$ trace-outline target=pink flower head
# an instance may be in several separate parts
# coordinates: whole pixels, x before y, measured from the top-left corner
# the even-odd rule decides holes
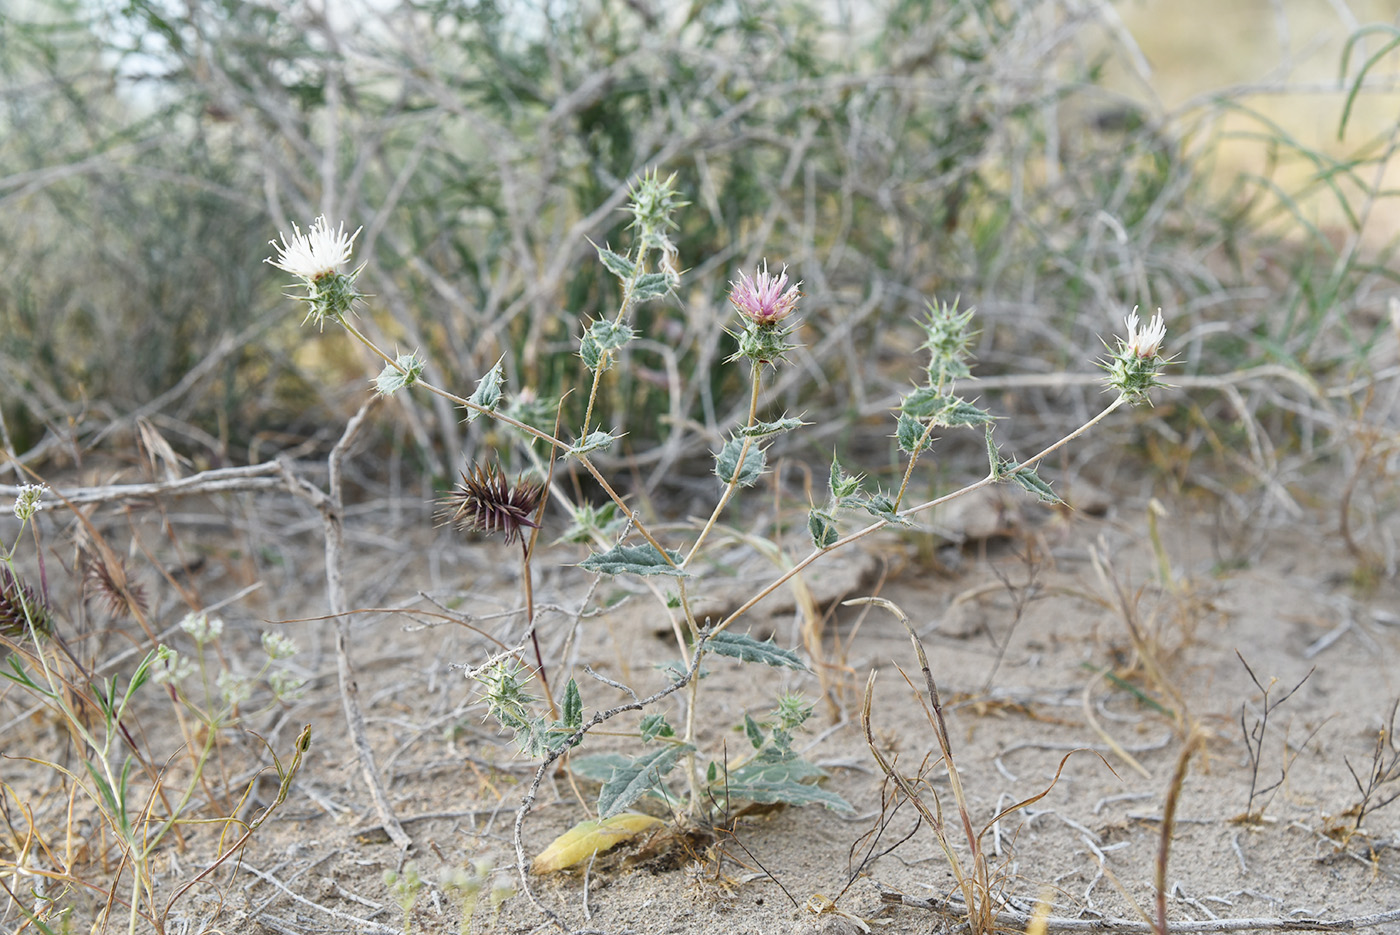
[[[756,271],[755,277],[751,279],[740,270],[738,283],[731,282],[730,301],[739,313],[757,325],[773,325],[787,317],[795,308],[801,294],[798,289],[799,282],[787,288],[786,266],[777,276],[769,274],[766,259],[762,268]]]

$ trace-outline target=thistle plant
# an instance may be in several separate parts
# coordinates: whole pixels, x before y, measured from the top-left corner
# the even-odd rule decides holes
[[[589,731],[623,711],[642,711],[635,755],[570,756],[573,773],[602,783],[596,816],[559,839],[535,866],[563,867],[654,825],[655,819],[628,811],[646,796],[660,800],[684,821],[704,829],[736,802],[819,803],[838,810],[850,808],[840,796],[817,785],[824,773],[798,756],[791,740],[812,708],[794,695],[780,697],[774,714],[761,720],[747,714],[741,726],[753,750],[742,757],[699,750],[698,735],[704,720],[702,659],[717,657],[796,671],[808,669],[796,652],[742,633],[735,626],[755,605],[827,553],[893,525],[910,525],[918,515],[981,486],[1011,481],[1044,501],[1059,499],[1037,470],[1039,462],[1128,403],[1142,402],[1159,383],[1165,328],[1160,313],[1144,328],[1135,313],[1126,320],[1128,333],[1103,361],[1114,397],[1099,414],[1052,445],[1023,461],[1002,456],[991,413],[957,394],[958,382],[969,377],[972,311],[931,303],[922,322],[925,380],[902,397],[892,429],[906,461],[898,488],[884,491],[832,459],[826,500],[807,511],[812,550],[720,621],[697,619],[694,596],[707,584],[703,557],[734,501],[763,477],[774,438],[803,428],[803,420],[761,410],[765,377],[785,365],[800,336],[801,284],[765,261],[751,273],[739,270],[727,296],[737,319],[729,330],[736,348],[728,363],[747,368],[748,412],[713,454],[719,488],[711,514],[688,532],[654,530],[619,493],[590,457],[612,446],[624,427],[599,425],[597,401],[606,375],[637,335],[633,312],[642,303],[670,298],[683,275],[670,234],[680,200],[673,181],[652,171],[631,188],[632,243],[626,252],[596,246],[599,262],[621,285],[617,311],[582,322],[577,354],[583,366],[587,401],[571,442],[520,417],[524,404],[538,405],[526,389],[507,401],[501,362],[484,374],[468,397],[454,394],[424,379],[425,365],[416,355],[390,355],[366,338],[347,316],[356,273],[346,273],[351,238],[329,236],[326,221],[318,220],[319,238],[296,234],[276,262],[306,284],[307,320],[339,323],[385,364],[374,386],[384,396],[409,389],[435,394],[464,410],[467,423],[486,416],[512,428],[538,474],[549,479],[559,458],[571,460],[592,477],[608,499],[603,504],[573,503],[546,483],[508,482],[498,468],[475,466],[446,502],[446,516],[466,529],[501,533],[522,545],[528,631],[535,638],[528,583],[531,551],[549,494],[571,521],[563,539],[591,549],[577,566],[596,575],[635,575],[649,587],[675,634],[679,661],[663,667],[668,684],[645,699],[627,686],[596,677],[632,700],[587,715],[579,684],[570,678],[560,707],[549,688],[537,638],[535,644],[541,692],[528,690],[526,672],[507,656],[471,670],[491,715],[514,733],[519,749],[542,762],[516,816],[517,868],[529,893],[520,827],[549,765],[582,743]],[[982,431],[990,469],[983,478],[952,493],[909,504],[917,466],[939,430],[961,427]],[[680,698],[679,715],[659,703],[673,694]],[[549,717],[537,712],[539,695],[549,703]],[[863,523],[846,532],[852,514]]]

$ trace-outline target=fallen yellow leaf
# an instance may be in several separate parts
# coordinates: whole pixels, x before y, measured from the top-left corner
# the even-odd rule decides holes
[[[661,820],[644,814],[626,813],[602,820],[585,820],[558,837],[535,858],[532,867],[535,874],[547,874],[571,867],[596,854],[607,850],[639,833],[663,824]]]

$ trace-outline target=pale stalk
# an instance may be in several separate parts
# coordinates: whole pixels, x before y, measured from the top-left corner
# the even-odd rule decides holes
[[[742,443],[738,460],[733,475],[727,483],[719,501],[682,563],[681,567],[685,568],[698,553],[702,545],[738,486],[744,462],[753,442],[753,437],[745,433]],[[749,411],[745,429],[752,428],[756,421],[756,414],[761,384],[761,366],[755,362],[752,368],[751,391]]]
[[[612,354],[611,349],[601,351],[598,366],[594,370],[580,439],[586,438],[589,434],[592,415],[603,372],[606,370]],[[618,312],[613,321],[615,325],[622,323],[631,305],[636,283],[640,277],[645,266],[646,249],[640,247],[632,278],[625,283],[623,296]]]
[[[753,441],[753,437],[745,433],[734,471],[712,513],[680,566],[685,569],[694,558],[738,487],[744,463]],[[696,677],[687,688],[685,742],[694,746],[696,737],[696,717],[700,679]],[[689,812],[694,815],[699,804],[701,787],[696,756],[694,750],[686,755],[688,780],[690,788]],[[746,428],[754,426],[761,384],[762,366],[754,362],[752,369],[750,404]],[[693,634],[697,627],[686,600],[683,578],[681,582],[682,604]]]
[[[1107,407],[1079,428],[1003,475],[992,473],[956,491],[903,510],[896,514],[902,517],[916,515],[977,489],[988,486],[1031,467],[1072,440],[1083,434],[1121,406],[1127,397],[1120,395]],[[889,521],[879,520],[838,540],[826,549],[815,549],[789,569],[730,614],[714,628],[714,632],[721,632],[746,613],[767,596],[797,575],[823,555],[863,538],[890,525]]]

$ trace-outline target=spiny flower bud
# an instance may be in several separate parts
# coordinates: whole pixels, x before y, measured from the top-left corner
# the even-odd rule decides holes
[[[463,473],[461,483],[444,501],[446,518],[465,532],[504,533],[506,544],[523,539],[523,529],[539,527],[532,516],[538,509],[544,492],[542,485],[517,479],[514,485],[510,484],[497,466],[474,465],[469,473]]]
[[[673,212],[689,203],[678,198],[675,186],[676,174],[672,173],[666,180],[662,181],[654,168],[633,184],[629,191],[632,199],[626,209],[634,216],[630,227],[640,230],[642,240],[648,248],[663,248],[666,229],[678,227],[672,217]]]
[[[1161,368],[1173,361],[1161,357],[1161,346],[1167,333],[1161,310],[1143,327],[1136,309],[1126,317],[1127,338],[1118,338],[1118,347],[1107,359],[1099,362],[1108,373],[1108,384],[1119,392],[1130,402],[1136,403],[1146,400],[1150,389],[1166,385],[1158,379]]]

